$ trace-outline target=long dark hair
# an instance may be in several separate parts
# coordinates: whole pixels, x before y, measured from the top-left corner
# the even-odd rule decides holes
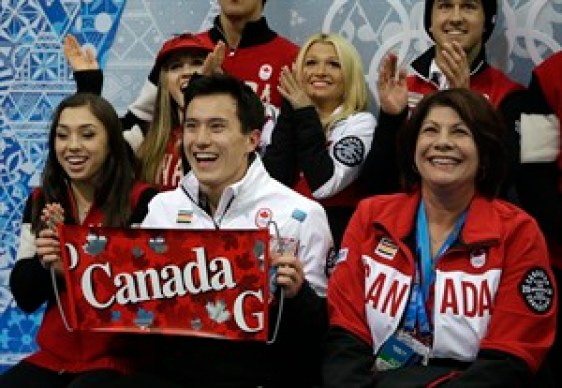
[[[94,199],[96,206],[100,207],[104,215],[103,226],[127,226],[131,214],[130,197],[135,178],[126,142],[123,137],[122,127],[118,116],[112,105],[101,96],[88,93],[76,93],[64,99],[58,106],[53,114],[48,141],[48,154],[42,177],[42,200],[35,201],[32,216],[32,227],[36,232],[41,226],[40,215],[45,203],[59,202],[65,210],[71,208],[68,192],[70,183],[70,179],[56,158],[55,145],[56,132],[62,112],[68,108],[87,107],[90,111],[103,125],[107,134],[108,152],[107,157],[100,170],[94,189],[95,194]],[[64,221],[74,223],[78,220],[72,220],[67,213]]]
[[[454,110],[464,122],[472,133],[479,157],[479,166],[475,180],[476,191],[489,198],[497,197],[501,184],[506,179],[507,165],[507,153],[504,141],[506,129],[501,116],[487,99],[483,95],[467,89],[459,88],[439,91],[424,97],[416,107],[407,123],[398,133],[398,160],[402,175],[404,188],[407,192],[411,192],[421,184],[421,177],[414,164],[417,140],[423,121],[433,107],[448,107]]]

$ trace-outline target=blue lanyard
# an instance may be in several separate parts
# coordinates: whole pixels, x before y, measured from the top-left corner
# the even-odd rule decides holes
[[[419,265],[416,270],[415,278],[409,303],[407,308],[404,326],[406,330],[413,331],[417,322],[419,329],[422,334],[426,334],[431,333],[428,316],[425,305],[429,297],[430,290],[435,280],[435,271],[434,264],[451,246],[458,238],[462,227],[466,218],[466,211],[462,213],[456,222],[454,228],[438,251],[436,256],[432,259],[428,226],[424,203],[420,201],[417,214],[416,231],[416,241],[419,260]]]

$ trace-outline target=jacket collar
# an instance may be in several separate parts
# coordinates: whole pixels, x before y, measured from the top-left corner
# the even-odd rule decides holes
[[[268,175],[259,155],[256,153],[250,156],[251,160],[247,172],[241,180],[230,185],[224,189],[218,204],[217,211],[231,201],[234,197],[238,197],[237,203],[240,205],[252,200],[256,195],[252,193],[261,187],[265,187]],[[200,202],[200,189],[199,182],[193,172],[191,171],[181,179],[180,184],[191,200],[203,208]]]
[[[416,75],[421,78],[427,82],[430,82],[431,78],[430,70],[431,64],[435,58],[435,54],[436,46],[434,45],[431,47],[418,57],[412,61],[411,66]],[[483,46],[478,55],[472,64],[471,69],[471,77],[485,70],[490,65],[486,62],[485,55],[485,49]]]
[[[482,246],[495,245],[500,239],[500,232],[502,228],[502,223],[497,213],[494,209],[493,201],[477,194],[472,200],[469,206],[466,219],[460,235],[461,244],[468,246]],[[377,215],[374,221],[375,228],[379,230],[383,230],[385,234],[390,235],[393,239],[397,239],[408,242],[415,233],[415,223],[418,206],[421,196],[419,190],[411,194],[401,194],[405,198],[381,206],[382,210]],[[392,236],[390,232],[394,232]]]
[[[242,36],[239,44],[236,48],[244,48],[264,44],[273,40],[278,35],[274,31],[270,29],[264,16],[255,21],[251,21],[246,24],[242,32]],[[213,23],[213,27],[209,31],[209,35],[212,41],[216,43],[220,40],[226,41],[220,21],[220,17],[216,16]]]

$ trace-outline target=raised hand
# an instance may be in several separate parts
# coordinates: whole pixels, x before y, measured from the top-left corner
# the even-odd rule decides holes
[[[408,91],[406,79],[408,74],[405,69],[398,69],[398,57],[393,53],[389,53],[382,59],[379,71],[379,77],[377,81],[377,87],[380,105],[381,110],[389,114],[397,114],[401,112],[407,107],[408,99]]]
[[[99,69],[99,65],[91,48],[82,49],[76,38],[72,34],[68,34],[64,39],[63,46],[64,55],[74,71],[91,70]]]
[[[297,109],[313,105],[313,102],[304,90],[301,84],[297,78],[294,66],[291,72],[286,65],[281,69],[280,80],[279,84],[277,88],[280,93],[291,105],[293,109]]]
[[[453,40],[452,42],[444,44],[440,54],[442,55],[437,55],[435,59],[437,65],[441,70],[447,79],[450,88],[470,88],[470,64],[466,53],[460,44]]]
[[[223,41],[219,41],[216,45],[213,51],[208,54],[203,64],[201,71],[202,75],[209,75],[215,73],[223,73],[222,66],[224,59],[226,50],[226,46]]]

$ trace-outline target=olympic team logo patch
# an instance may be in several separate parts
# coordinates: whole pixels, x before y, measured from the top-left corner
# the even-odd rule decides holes
[[[553,284],[545,269],[540,267],[536,267],[529,270],[524,276],[519,287],[520,292],[524,300],[531,311],[537,314],[545,314],[550,310],[553,304],[554,294]]]
[[[262,208],[257,211],[255,218],[255,223],[258,228],[266,228],[268,227],[268,223],[272,220],[272,210],[268,208]]]
[[[470,255],[470,259],[471,265],[475,268],[480,268],[484,266],[486,262],[486,252],[485,250],[480,248],[481,249],[476,249],[471,252]]]
[[[348,136],[338,141],[334,146],[334,156],[337,161],[349,167],[353,167],[358,165],[362,162],[364,157],[365,149],[364,145],[360,138],[356,136]]]
[[[268,64],[263,64],[265,65],[262,65],[259,71],[259,76],[262,81],[266,81],[270,79],[272,75],[273,71],[273,69],[272,65]]]

